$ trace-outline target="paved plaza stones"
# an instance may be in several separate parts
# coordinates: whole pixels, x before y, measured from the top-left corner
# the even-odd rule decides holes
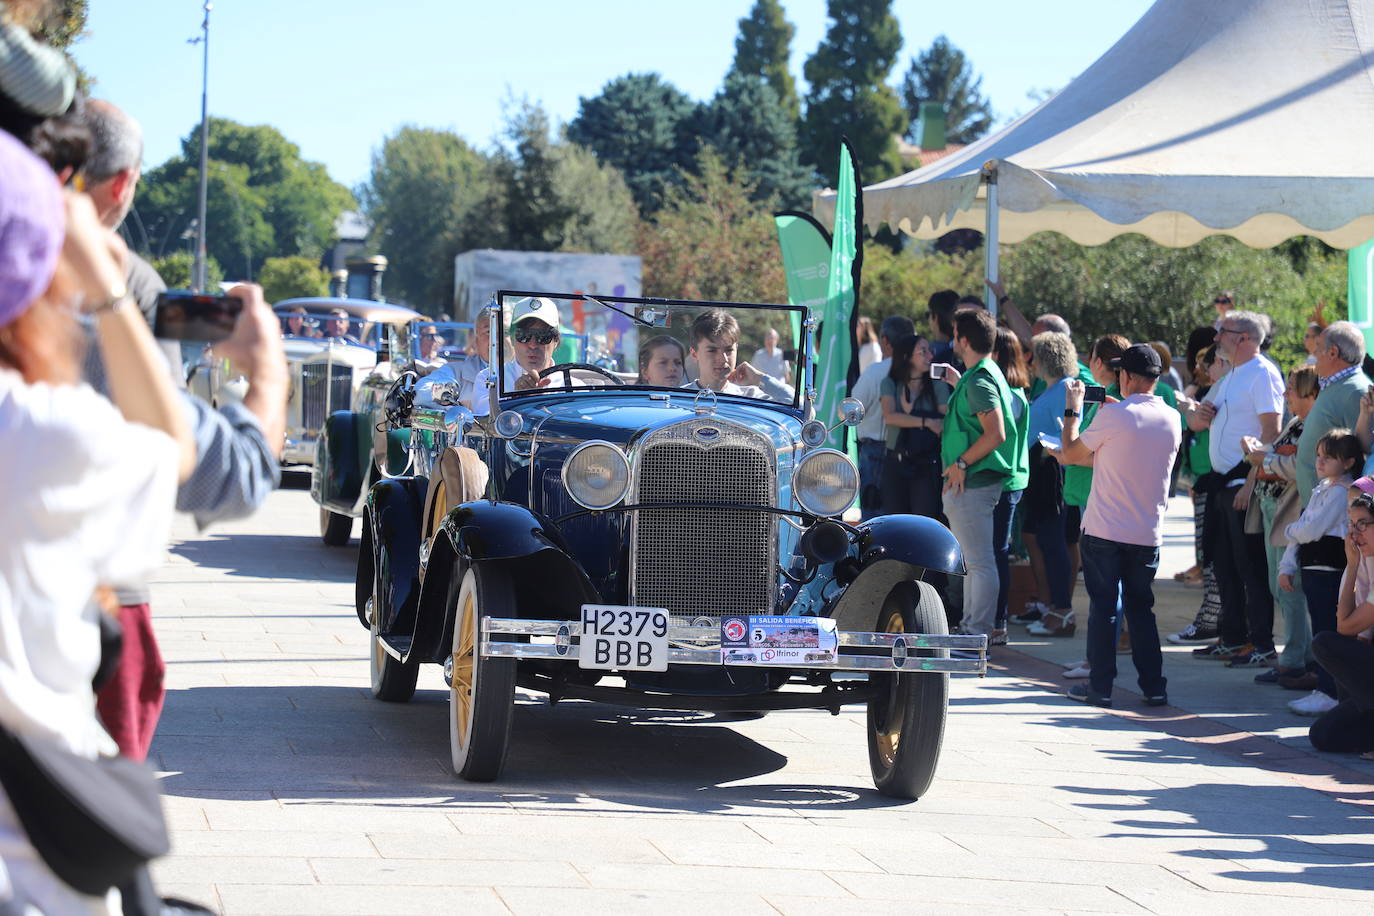
[[[155,867],[162,890],[200,900],[227,914],[655,913],[1079,913],[1368,913],[1374,899],[1374,767],[1348,758],[1313,754],[1296,722],[1273,707],[1288,697],[1171,653],[1166,658],[1174,707],[1146,711],[1129,691],[1134,677],[1125,658],[1114,711],[1085,708],[1056,694],[1060,658],[1081,651],[1082,640],[995,649],[987,679],[954,678],[944,754],[932,792],[915,804],[877,796],[867,768],[863,710],[778,712],[761,717],[692,713],[646,713],[573,701],[550,708],[534,694],[521,694],[508,768],[497,784],[462,783],[448,769],[447,694],[436,665],[423,668],[416,700],[404,706],[374,702],[368,693],[367,638],[351,608],[355,548],[325,549],[316,535],[316,508],[303,489],[276,492],[256,517],[198,534],[182,519],[169,561],[155,581],[153,608],[168,669],[168,696],[152,759],[162,772],[175,853]],[[1161,587],[1162,616],[1181,616],[1198,593]]]

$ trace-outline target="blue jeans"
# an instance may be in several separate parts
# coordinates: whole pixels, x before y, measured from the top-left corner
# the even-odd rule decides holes
[[[1052,609],[1057,610],[1069,609],[1072,605],[1072,571],[1067,542],[1066,508],[1061,501],[1055,514],[1039,514],[1033,518],[1030,531],[1034,536],[1042,555]]]
[[[1007,621],[1010,580],[1009,558],[1011,543],[1012,523],[1016,507],[1019,503],[1024,490],[1004,490],[994,511],[993,522],[993,547],[999,583],[995,624],[995,629],[1005,629]]]
[[[1116,657],[1118,598],[1132,636],[1132,656],[1142,693],[1148,697],[1165,695],[1167,682],[1163,674],[1163,661],[1153,603],[1152,583],[1157,572],[1159,553],[1158,547],[1122,543],[1084,534],[1080,546],[1086,588],[1090,601],[1087,642],[1087,653],[1090,666],[1090,686],[1095,695],[1110,697],[1117,670]]]
[[[987,634],[994,630],[999,585],[993,539],[995,510],[1003,491],[1000,485],[995,484],[966,490],[961,493],[946,492],[943,496],[943,505],[951,531],[959,542],[966,568],[963,584],[963,627],[968,633]]]
[[[881,500],[881,484],[882,470],[886,452],[885,439],[864,439],[860,438],[858,444],[858,467],[860,482],[860,498],[861,520],[865,520],[882,515]]]

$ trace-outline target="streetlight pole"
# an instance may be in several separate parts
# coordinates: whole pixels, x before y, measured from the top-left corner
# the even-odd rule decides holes
[[[202,43],[203,50],[202,118],[201,122],[197,233],[192,285],[195,292],[204,292],[207,285],[207,220],[208,164],[208,40],[210,13],[213,7],[212,2],[204,2],[203,36],[190,40],[191,43]]]

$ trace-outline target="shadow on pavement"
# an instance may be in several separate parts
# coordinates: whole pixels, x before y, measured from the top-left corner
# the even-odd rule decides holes
[[[1232,880],[1257,883],[1297,883],[1358,890],[1374,890],[1374,842],[1348,842],[1348,835],[1367,835],[1374,831],[1374,794],[1366,782],[1355,791],[1338,793],[1341,800],[1315,793],[1309,788],[1298,784],[1258,786],[1218,781],[1213,773],[1188,786],[1151,788],[1141,785],[1126,789],[1064,785],[1055,788],[1082,796],[1076,807],[1113,812],[1115,832],[1102,834],[1098,839],[1196,839],[1198,847],[1179,854],[1213,862],[1219,858],[1242,866],[1216,875]],[[1245,763],[1219,755],[1180,739],[1160,736],[1131,749],[1097,748],[1107,759],[1126,763],[1249,768]],[[1093,718],[1075,718],[1063,727],[1096,728]],[[1173,821],[1153,816],[1161,812],[1175,812],[1186,817]],[[1260,848],[1236,849],[1247,842]],[[1128,817],[1132,811],[1142,815],[1139,820]],[[1272,868],[1278,862],[1290,868]],[[1180,779],[1189,771],[1180,769]]]
[[[317,535],[292,535],[216,534],[212,533],[193,540],[182,541],[172,545],[169,551],[201,567],[226,570],[230,575],[257,578],[336,582],[353,582],[356,570],[358,543],[356,537],[348,548],[325,547]]]
[[[168,690],[163,720],[149,758],[168,774],[161,781],[165,794],[193,798],[275,797],[282,800],[327,798],[337,805],[366,800],[370,804],[507,808],[527,804],[582,814],[645,811],[689,813],[726,812],[736,808],[840,811],[905,804],[864,787],[780,783],[728,785],[779,771],[788,764],[788,758],[727,726],[741,717],[729,714],[642,711],[571,700],[552,707],[527,695],[519,695],[509,754],[500,780],[489,784],[462,782],[450,771],[447,691],[422,689],[409,704],[388,704],[372,699],[367,689],[332,686],[212,687]]]

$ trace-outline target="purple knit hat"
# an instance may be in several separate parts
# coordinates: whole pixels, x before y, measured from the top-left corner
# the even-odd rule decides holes
[[[8,325],[25,311],[48,286],[52,279],[64,236],[65,220],[61,190],[52,170],[10,134],[0,130],[0,326]]]

